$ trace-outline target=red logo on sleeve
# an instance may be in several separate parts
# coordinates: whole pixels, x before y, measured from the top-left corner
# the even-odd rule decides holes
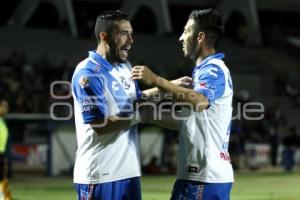
[[[199,83],[200,88],[206,88],[206,83],[202,82]]]

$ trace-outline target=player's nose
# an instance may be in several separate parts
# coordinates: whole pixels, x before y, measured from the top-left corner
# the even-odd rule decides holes
[[[130,44],[133,44],[134,42],[133,37],[130,33],[128,36],[128,39],[127,39]]]
[[[183,34],[181,34],[181,36],[179,38],[179,42],[182,43],[183,41]]]

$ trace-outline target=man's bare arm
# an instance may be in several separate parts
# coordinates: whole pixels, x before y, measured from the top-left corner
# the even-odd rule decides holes
[[[153,87],[155,88],[148,89],[143,91],[143,94],[147,96],[149,98],[153,99],[155,101],[159,101],[165,98],[170,99],[168,98],[172,98],[172,95],[167,94],[159,89],[158,87]],[[171,81],[170,82],[176,85],[187,88],[190,88],[192,83],[192,78],[188,77],[189,76],[185,76]]]
[[[135,66],[132,70],[132,79],[136,80],[140,80],[144,82],[145,84],[154,86],[158,88],[162,91],[165,92],[169,92],[173,94],[175,100],[179,102],[183,102],[190,103],[196,111],[201,111],[207,108],[209,104],[208,100],[205,96],[200,93],[195,92],[194,90],[178,86],[163,78],[155,74],[148,68],[144,66]]]

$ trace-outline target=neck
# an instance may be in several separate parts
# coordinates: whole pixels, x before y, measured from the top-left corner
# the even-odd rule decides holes
[[[195,64],[198,65],[206,58],[211,55],[215,54],[216,52],[217,51],[213,48],[209,49],[204,49],[201,53],[195,60]]]
[[[108,45],[106,45],[102,43],[98,45],[96,50],[96,54],[97,53],[100,55],[106,60],[113,66],[118,62],[112,60],[110,56],[108,54],[109,49]]]

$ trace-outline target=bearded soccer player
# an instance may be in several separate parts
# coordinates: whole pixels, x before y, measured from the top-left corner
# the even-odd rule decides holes
[[[192,88],[186,88],[178,86],[157,75],[145,66],[135,66],[132,70],[132,80],[140,80],[149,85],[157,87],[160,91],[172,93],[174,100],[183,104],[181,111],[175,120],[174,115],[165,115],[163,119],[168,119],[166,124],[166,120],[152,120],[151,122],[164,127],[172,129],[179,130],[178,166],[177,179],[174,185],[171,200],[187,199],[196,200],[196,199],[207,200],[229,200],[232,184],[234,180],[233,172],[228,151],[228,147],[232,114],[232,106],[233,88],[230,73],[223,60],[225,54],[216,52],[216,46],[220,39],[223,33],[223,25],[222,18],[216,10],[210,9],[192,11],[186,24],[183,32],[179,40],[182,44],[185,57],[192,59],[195,63],[194,70],[192,76],[193,79]],[[178,118],[181,119],[179,123]]]
[[[141,93],[135,82],[131,80],[131,65],[127,59],[130,48],[131,49],[133,42],[132,34],[133,30],[127,14],[119,10],[115,11],[107,11],[97,17],[95,28],[95,34],[98,44],[96,51],[90,51],[88,57],[78,64],[72,78],[72,88],[74,103],[77,142],[78,148],[76,154],[76,158],[74,170],[74,181],[79,200],[141,200],[140,181],[141,171],[140,164],[138,138],[136,125],[139,121],[139,117],[133,117],[133,111],[132,106],[135,100],[138,99]]]

